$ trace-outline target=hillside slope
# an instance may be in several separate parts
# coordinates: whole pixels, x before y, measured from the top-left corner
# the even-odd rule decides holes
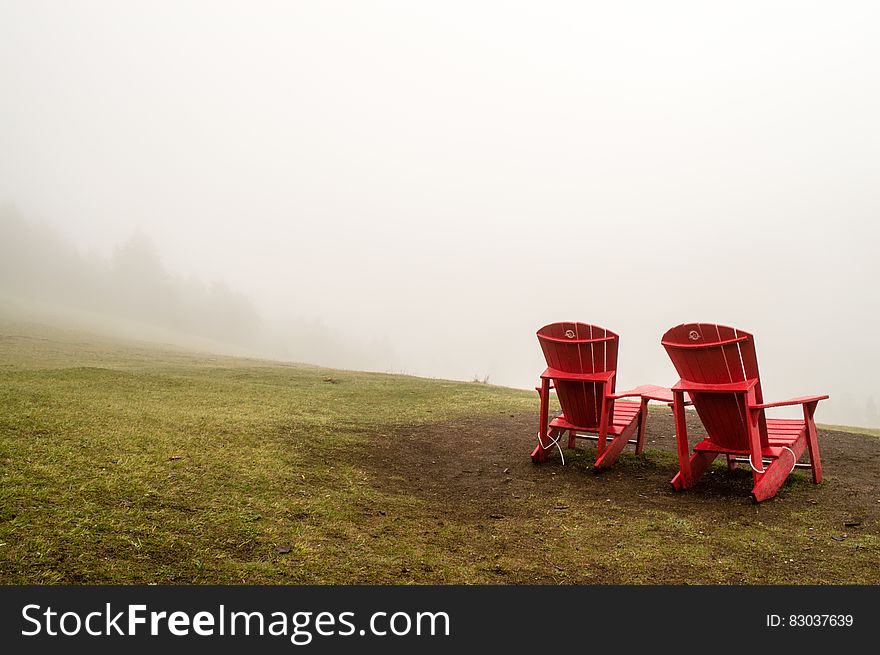
[[[0,322],[0,583],[40,583],[865,583],[879,583],[880,439],[828,429],[819,433],[828,481],[816,488],[803,473],[795,473],[775,500],[756,507],[748,498],[750,474],[716,469],[694,490],[676,495],[667,484],[676,470],[671,417],[662,408],[651,415],[645,456],[624,455],[613,471],[597,476],[590,471],[591,455],[579,450],[535,467],[527,458],[534,439],[536,399],[533,393],[480,384],[352,372],[204,354],[9,321]]]

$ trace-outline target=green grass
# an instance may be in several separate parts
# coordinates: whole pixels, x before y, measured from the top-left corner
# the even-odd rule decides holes
[[[536,469],[539,480],[515,480],[507,493],[503,520],[470,518],[405,487],[378,483],[374,472],[359,463],[359,454],[375,440],[430,424],[536,411],[534,393],[480,384],[332,370],[202,354],[0,321],[0,582],[12,584],[95,583],[419,583],[580,582],[681,583],[880,582],[876,564],[880,547],[875,531],[854,532],[841,542],[829,540],[839,521],[806,500],[813,491],[804,474],[794,473],[789,496],[800,500],[756,508],[744,500],[729,513],[729,499],[700,494],[670,496],[666,485],[649,494],[586,494],[577,477],[589,474],[589,455],[569,451],[571,466],[557,475],[551,466]],[[643,458],[625,454],[607,481],[651,475],[664,480],[676,463],[673,453],[650,449]]]
[[[8,328],[0,341],[0,581],[16,583],[213,582],[332,582],[373,577],[359,570],[366,561],[375,572],[411,548],[411,543],[365,540],[363,507],[380,503],[379,495],[351,462],[351,449],[383,429],[534,405],[531,394],[480,384],[457,383],[191,354],[53,331],[10,337]]]
[[[849,426],[825,424],[818,424],[819,429],[867,435],[871,436],[880,437],[880,429],[863,427]]]

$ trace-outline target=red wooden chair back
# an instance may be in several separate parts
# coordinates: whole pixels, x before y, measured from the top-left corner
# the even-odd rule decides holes
[[[763,401],[753,335],[727,326],[702,323],[690,323],[673,327],[663,335],[662,342],[683,382],[690,382],[702,384],[721,384],[756,380],[755,392],[757,404]],[[708,392],[689,392],[695,408],[712,441],[726,448],[741,450],[749,450],[748,424],[749,415],[744,394]],[[766,421],[762,414],[759,423],[759,428],[762,447],[768,446]]]
[[[575,322],[562,322],[544,326],[536,333],[549,368],[568,373],[583,374],[616,371],[618,355],[618,335],[601,327]],[[603,383],[559,380],[554,379],[554,384],[565,418],[571,423],[584,428],[599,428],[603,398]],[[613,391],[617,376],[611,382]]]

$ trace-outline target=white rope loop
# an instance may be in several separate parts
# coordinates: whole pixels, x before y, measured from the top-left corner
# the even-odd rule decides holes
[[[562,435],[562,431],[560,431],[555,439],[548,434],[544,436],[550,441],[549,447],[556,446],[559,451],[563,466],[565,462],[563,451],[559,443],[560,439]],[[540,430],[537,434],[538,442],[542,449],[546,450],[549,449],[547,445],[546,447],[543,442]]]
[[[750,453],[749,456],[749,462],[753,470],[758,473],[762,474],[766,471],[763,467],[763,460],[762,462],[762,466],[759,470],[754,464],[752,458],[752,453]]]
[[[795,469],[797,462],[797,458],[794,453],[789,447],[783,445],[783,449],[789,451],[791,454],[793,459],[793,463],[791,468],[789,472],[789,474]]]
[[[786,446],[782,446],[782,450],[787,450],[792,456],[793,462],[792,466],[787,475],[791,473],[795,468],[797,463],[797,459],[794,452],[790,448]],[[763,460],[762,463],[762,468],[758,469],[754,464],[752,459],[752,455],[750,452],[749,458],[749,462],[751,466],[756,473],[762,474],[766,472],[766,469],[763,468]]]

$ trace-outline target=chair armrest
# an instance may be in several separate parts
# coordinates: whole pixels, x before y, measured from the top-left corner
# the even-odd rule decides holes
[[[661,387],[656,385],[646,384],[627,390],[618,392],[605,397],[609,399],[617,399],[629,397],[639,397],[644,399],[670,403],[673,401],[673,392],[668,388]]]
[[[627,391],[619,392],[605,396],[605,400],[613,400],[632,397],[642,397],[642,394],[635,390],[629,390]]]
[[[616,371],[611,371],[592,373],[588,373],[580,374],[561,371],[549,367],[539,376],[543,379],[550,379],[570,381],[603,382],[607,382],[614,378]]]
[[[815,396],[808,396],[798,397],[782,401],[752,405],[749,407],[753,410],[784,406],[803,405],[820,401],[829,398],[829,395],[819,395]]]
[[[738,382],[711,384],[697,383],[682,379],[672,387],[672,391],[679,391],[703,393],[746,393],[757,384],[758,379],[751,379]]]

